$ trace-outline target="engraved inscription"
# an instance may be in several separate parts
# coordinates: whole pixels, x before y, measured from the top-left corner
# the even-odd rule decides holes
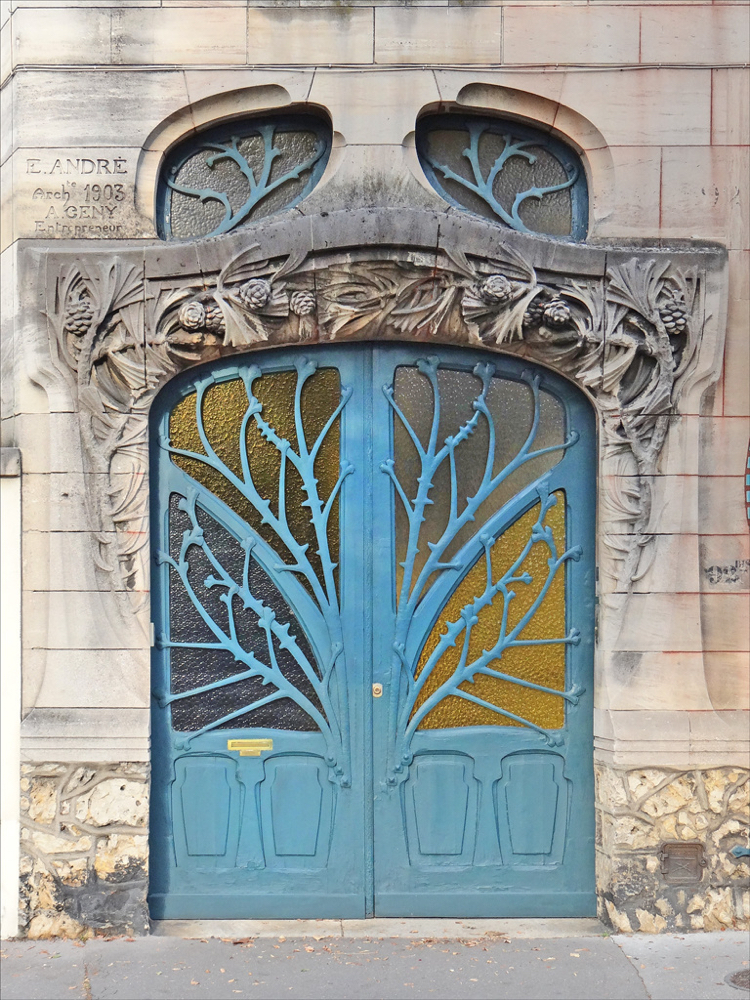
[[[750,581],[750,559],[739,559],[728,565],[715,565],[704,567],[703,572],[709,584],[714,586],[723,585],[734,585],[747,586]]]
[[[84,175],[95,174],[99,175],[124,174],[128,172],[126,167],[127,159],[122,157],[93,159],[88,157],[64,158],[57,157],[48,169],[44,167],[44,161],[40,158],[26,158],[26,172],[37,174],[55,174],[64,175],[77,174]]]
[[[75,151],[55,150],[46,155],[28,156],[21,162],[17,187],[19,198],[19,231],[21,235],[39,238],[121,238],[142,235],[142,224],[135,218],[133,190],[133,161],[118,151],[104,150],[105,155],[83,154]]]

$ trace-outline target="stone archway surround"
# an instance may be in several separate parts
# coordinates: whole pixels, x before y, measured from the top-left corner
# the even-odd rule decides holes
[[[598,408],[600,431],[598,534],[599,601],[597,664],[599,714],[596,723],[601,831],[599,884],[603,914],[622,929],[678,927],[686,904],[660,885],[652,859],[671,830],[658,821],[661,795],[705,798],[719,782],[723,806],[710,820],[711,830],[730,819],[743,777],[738,768],[688,773],[678,766],[635,772],[615,766],[617,738],[607,712],[607,674],[616,656],[639,649],[633,638],[648,611],[649,577],[659,560],[659,521],[665,460],[673,471],[699,451],[698,420],[703,395],[718,378],[723,348],[726,253],[717,245],[584,246],[522,236],[452,211],[373,209],[304,216],[298,213],[218,239],[184,244],[150,244],[91,251],[26,252],[47,320],[48,344],[37,344],[37,380],[78,414],[85,500],[98,582],[111,622],[132,647],[148,647],[148,413],[155,394],[168,380],[188,366],[222,356],[277,346],[384,339],[467,345],[523,356],[561,372],[586,390]],[[729,844],[716,840],[708,865],[720,880]],[[674,566],[674,592],[684,591],[687,568]],[[621,884],[636,879],[637,891],[622,895]],[[673,912],[653,907],[659,892]],[[697,565],[690,589],[700,591]],[[81,786],[90,792],[96,773]]]

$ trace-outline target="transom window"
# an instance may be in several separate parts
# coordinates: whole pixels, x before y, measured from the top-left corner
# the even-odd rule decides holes
[[[161,173],[157,199],[158,235],[167,240],[215,236],[228,232],[241,225],[292,207],[304,198],[318,182],[327,163],[331,147],[331,126],[323,119],[309,113],[275,118],[264,117],[227,122],[180,143],[167,157]]]
[[[444,114],[424,116],[418,123],[416,135],[417,150],[421,165],[430,183],[445,200],[462,209],[498,222],[518,231],[579,240],[586,236],[588,205],[586,180],[581,160],[564,143],[537,129],[511,121],[476,115]]]

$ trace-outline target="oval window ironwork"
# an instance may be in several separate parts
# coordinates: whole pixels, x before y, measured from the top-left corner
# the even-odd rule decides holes
[[[163,163],[157,195],[157,219],[159,235],[166,240],[219,236],[241,225],[292,207],[300,202],[319,181],[330,155],[332,131],[329,123],[320,117],[306,114],[249,119],[228,122],[192,137],[174,148]]]
[[[417,122],[416,143],[420,163],[430,183],[443,198],[454,206],[500,223],[520,232],[580,240],[586,237],[588,209],[587,185],[582,163],[576,154],[561,141],[540,130],[511,121],[475,115],[427,115]]]

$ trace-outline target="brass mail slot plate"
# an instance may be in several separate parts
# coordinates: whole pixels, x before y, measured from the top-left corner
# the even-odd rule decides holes
[[[260,756],[261,752],[273,750],[273,739],[263,738],[260,739],[236,739],[227,741],[227,749],[233,751],[239,751],[240,756]]]

